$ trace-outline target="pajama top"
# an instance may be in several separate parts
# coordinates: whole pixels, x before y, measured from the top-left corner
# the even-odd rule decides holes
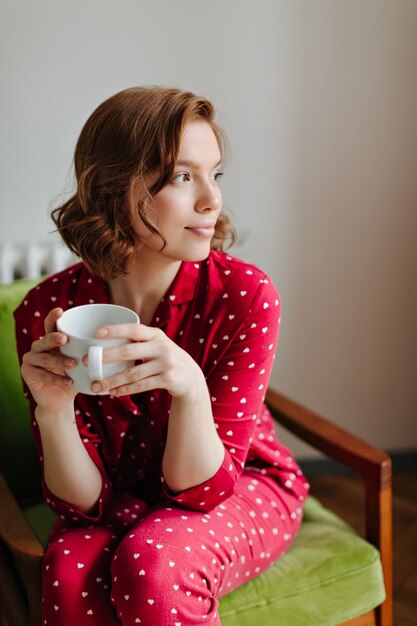
[[[140,498],[152,506],[164,498],[170,499],[186,509],[205,512],[210,511],[232,495],[238,478],[244,468],[272,477],[279,488],[294,495],[303,503],[308,491],[308,484],[288,449],[279,442],[275,432],[272,417],[263,402],[275,354],[281,311],[280,297],[268,276],[254,265],[246,263],[225,253],[211,251],[207,259],[200,262],[183,262],[172,284],[156,309],[151,326],[161,328],[169,338],[191,355],[203,370],[211,397],[213,417],[225,450],[224,460],[218,471],[205,482],[179,493],[172,493],[163,481],[162,460],[166,439],[171,400],[167,391],[158,389],[132,396],[121,397],[77,394],[75,401],[75,411],[78,430],[86,449],[102,474],[103,484],[98,506],[94,512],[84,513],[52,494],[42,479],[45,500],[55,513],[74,524],[96,523],[100,520],[114,492],[125,492]],[[90,272],[82,262],[61,272],[49,277],[30,291],[15,312],[17,345],[20,358],[29,350],[32,342],[44,335],[44,318],[53,307],[65,309],[85,304],[110,302],[110,295],[105,281]],[[42,467],[42,449],[39,431],[34,415],[35,403],[25,385],[31,408],[33,431]]]

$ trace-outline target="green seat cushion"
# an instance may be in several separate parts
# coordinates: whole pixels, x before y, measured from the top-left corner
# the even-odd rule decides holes
[[[23,509],[23,512],[30,525],[43,546],[45,548],[47,544],[48,537],[54,523],[58,518],[56,514],[43,502],[39,502]]]
[[[264,573],[221,599],[220,612],[222,626],[252,626],[257,623],[266,626],[330,626],[338,624],[371,610],[385,600],[385,594],[379,553],[374,547],[358,536],[354,530],[324,507],[311,496],[306,503],[304,518],[300,531],[294,543],[285,555]],[[25,509],[28,521],[44,545],[55,516],[44,503]]]

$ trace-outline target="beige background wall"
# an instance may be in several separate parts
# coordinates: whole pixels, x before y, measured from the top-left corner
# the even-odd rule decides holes
[[[241,243],[233,252],[267,269],[281,291],[284,313],[277,361],[271,382],[281,390],[386,449],[399,451],[417,447],[417,68],[417,2],[413,0],[211,0],[203,3],[190,0],[88,0],[0,2],[1,145],[0,150],[0,243],[47,239],[50,226],[48,210],[68,184],[73,147],[83,122],[99,102],[119,89],[136,84],[166,84],[188,88],[214,99],[233,148],[224,184],[224,199],[241,234]],[[286,438],[299,455],[310,456],[312,451]]]

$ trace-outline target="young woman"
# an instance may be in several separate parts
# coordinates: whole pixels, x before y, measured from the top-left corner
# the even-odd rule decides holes
[[[289,451],[278,441],[264,399],[276,349],[281,306],[279,295],[265,272],[221,251],[226,241],[233,239],[232,227],[221,211],[222,200],[219,183],[224,142],[210,102],[189,92],[164,88],[133,88],[122,91],[101,104],[86,122],[75,151],[76,193],[52,215],[65,242],[83,261],[49,278],[31,291],[15,313],[18,349],[22,362],[22,373],[33,416],[33,429],[39,452],[46,502],[58,515],[43,562],[43,625],[164,625],[219,624],[218,599],[262,572],[290,546],[299,528],[308,485]],[[75,362],[59,354],[68,337],[56,331],[56,322],[66,308],[94,302],[110,302],[131,308],[140,315],[140,325],[112,325],[98,330],[99,337],[131,339],[129,345],[105,350],[105,362],[133,360],[136,364],[116,376],[92,384],[92,392],[108,391],[108,395],[75,394],[68,375]]]

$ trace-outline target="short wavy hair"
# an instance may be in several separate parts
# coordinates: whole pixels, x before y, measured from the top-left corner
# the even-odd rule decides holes
[[[74,166],[77,184],[76,192],[63,204],[52,211],[52,218],[62,238],[71,251],[81,258],[91,271],[106,280],[126,274],[134,257],[138,242],[132,226],[132,212],[128,210],[128,200],[133,198],[133,183],[138,181],[143,191],[136,207],[140,217],[149,230],[161,238],[161,250],[167,243],[150,218],[147,210],[152,199],[171,179],[179,149],[182,133],[186,124],[195,119],[203,119],[211,126],[216,138],[223,158],[227,142],[224,133],[214,120],[215,111],[211,102],[190,92],[172,88],[158,87],[134,87],[119,92],[102,103],[90,116],[84,126],[77,142],[74,158]],[[213,249],[222,250],[228,248],[235,242],[236,235],[228,217],[222,212],[218,219],[211,245]],[[146,183],[148,175],[154,171],[160,171],[159,179],[149,187]]]

